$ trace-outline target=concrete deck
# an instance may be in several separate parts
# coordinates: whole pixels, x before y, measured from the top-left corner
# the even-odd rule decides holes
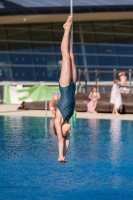
[[[20,106],[18,105],[10,105],[0,104],[0,116],[24,116],[41,117],[45,117],[45,111],[43,110],[18,110],[16,109]],[[117,115],[112,115],[110,112],[109,114],[103,113],[91,114],[84,112],[78,112],[77,114],[77,118],[92,119],[114,119],[129,120],[133,120],[133,114]],[[54,115],[50,112],[52,111],[47,111],[47,117],[54,117]]]

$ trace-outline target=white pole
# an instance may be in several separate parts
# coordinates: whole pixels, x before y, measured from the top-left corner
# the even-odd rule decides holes
[[[70,13],[72,17],[73,15],[73,0],[70,0]]]
[[[46,92],[45,99],[46,97],[45,102],[45,131],[47,131],[47,100],[48,92]]]
[[[70,15],[73,16],[73,0],[70,0]],[[71,35],[72,47],[72,52],[73,50],[73,25],[71,31]]]

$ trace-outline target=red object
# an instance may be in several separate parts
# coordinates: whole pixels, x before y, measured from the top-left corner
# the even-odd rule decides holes
[[[55,115],[56,111],[55,104],[56,101],[60,99],[60,95],[55,96],[54,99],[53,97],[49,103],[49,107],[52,113]]]

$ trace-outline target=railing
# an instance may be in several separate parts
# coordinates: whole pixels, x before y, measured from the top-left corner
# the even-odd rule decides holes
[[[82,93],[88,93],[93,90],[91,89],[95,86],[97,86],[99,92],[102,93],[110,93],[111,91],[112,85],[114,80],[115,80],[118,73],[122,71],[119,71],[115,69],[111,71],[111,70],[109,71],[105,70],[107,71],[93,70],[80,70],[79,68],[78,73],[78,91]],[[129,77],[127,81],[129,83],[125,85],[120,85],[121,88],[127,88],[127,91],[131,93],[133,93],[132,76],[133,72],[130,68],[128,71],[124,71],[124,72],[129,75],[127,76]],[[101,74],[111,74],[113,75],[113,79],[112,82],[108,82],[108,84],[105,83],[107,82],[99,82],[98,75]],[[88,75],[90,74],[94,74],[95,76],[94,81],[92,84],[90,81],[88,85]],[[81,75],[85,76],[84,77],[84,81],[83,81],[84,83],[81,82]]]
[[[4,86],[0,85],[0,104],[3,103],[4,90]]]
[[[4,82],[0,82],[0,104],[4,102],[4,87],[5,85],[14,86],[18,87],[19,89],[24,88],[33,87],[31,86],[40,85],[45,85],[52,86],[50,87],[57,85],[58,87],[58,82],[47,82],[43,81],[33,82],[24,81],[18,82],[6,81],[2,81]]]

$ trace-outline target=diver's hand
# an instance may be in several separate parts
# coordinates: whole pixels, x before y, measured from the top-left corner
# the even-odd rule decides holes
[[[58,160],[58,162],[62,163],[66,163],[67,162],[65,158],[66,157],[59,157]]]

